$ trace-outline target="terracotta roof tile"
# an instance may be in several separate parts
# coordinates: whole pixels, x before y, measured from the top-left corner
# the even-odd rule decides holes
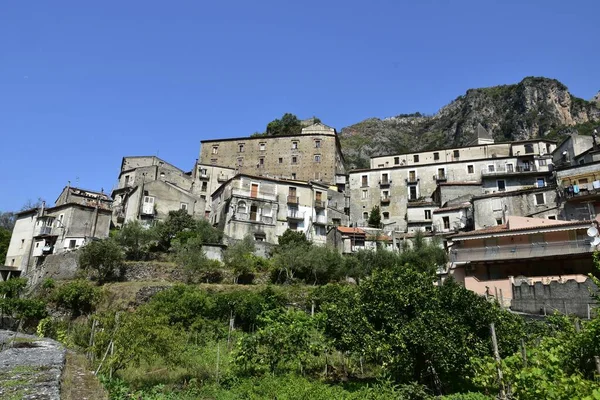
[[[337,227],[338,231],[342,233],[358,235],[366,235],[365,231],[359,228],[353,227],[346,227],[341,226]]]

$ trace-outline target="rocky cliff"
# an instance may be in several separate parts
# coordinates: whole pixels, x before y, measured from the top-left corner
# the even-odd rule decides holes
[[[382,119],[372,118],[342,129],[339,135],[348,167],[353,168],[368,167],[370,156],[454,146],[463,146],[474,140],[476,127],[480,123],[499,141],[519,140],[543,137],[556,139],[571,131],[577,130],[584,134],[590,133],[595,122],[600,121],[600,94],[590,101],[583,100],[570,94],[566,86],[554,79],[527,77],[517,84],[499,86],[469,90],[444,107],[436,115],[424,116],[419,113]]]

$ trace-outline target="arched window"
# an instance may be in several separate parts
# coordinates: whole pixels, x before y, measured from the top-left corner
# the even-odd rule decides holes
[[[364,213],[363,211],[363,218],[364,220],[368,220],[369,216],[369,213],[365,211]]]
[[[238,213],[245,213],[247,212],[247,208],[246,203],[247,202],[241,201],[238,202],[238,207],[237,209]]]

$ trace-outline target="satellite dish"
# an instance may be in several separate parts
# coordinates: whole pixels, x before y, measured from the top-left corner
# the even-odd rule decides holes
[[[590,245],[593,247],[598,246],[600,243],[600,237],[596,237],[591,241]]]
[[[598,229],[596,227],[592,226],[587,230],[587,235],[590,237],[597,237],[598,235]]]

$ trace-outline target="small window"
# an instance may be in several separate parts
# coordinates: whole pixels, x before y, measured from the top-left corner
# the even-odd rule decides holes
[[[318,163],[321,162],[321,155],[317,155],[319,154],[315,155],[314,156],[314,161]]]
[[[412,200],[417,200],[417,187],[415,186],[410,186],[409,189],[409,199]]]
[[[202,182],[201,189],[202,192],[206,192],[208,188],[208,182]]]
[[[506,166],[506,171],[510,173],[514,172],[514,165],[511,163],[507,163]]]
[[[584,159],[580,159],[579,161],[579,165],[584,165],[585,164],[585,160]]]
[[[424,210],[424,216],[425,220],[430,220],[431,218],[431,210]]]
[[[525,147],[525,153],[528,154],[534,153],[534,145],[532,144],[525,144],[524,149]]]
[[[361,180],[361,184],[363,187],[368,186],[368,175],[362,175]]]
[[[298,143],[297,141],[293,141],[292,144],[292,148],[293,150],[297,150],[298,148]]]
[[[497,183],[498,191],[505,191],[506,189],[506,184],[505,180],[498,180]]]
[[[544,193],[537,193],[539,194],[535,194],[535,199],[536,205],[541,205],[545,204],[545,198]]]
[[[200,168],[199,171],[201,176],[206,177],[207,175],[207,169],[205,168]]]
[[[497,218],[496,221],[497,225],[502,225],[503,223],[502,218]]]
[[[283,163],[283,158],[279,157],[278,159],[278,163],[281,164]]]
[[[362,190],[362,199],[368,199],[368,190]]]
[[[262,142],[260,143],[259,144],[259,150],[261,151],[265,151],[266,149],[266,143]]]
[[[264,157],[260,157],[262,158],[259,158],[259,167],[263,167],[264,165]]]
[[[185,210],[187,211],[188,209],[188,204],[186,203],[181,203],[180,205],[180,209]]]
[[[556,215],[549,215],[548,214],[547,219],[552,220],[556,220]]]
[[[76,240],[70,240],[69,243],[68,248],[70,249],[74,249],[76,246]]]
[[[382,215],[384,220],[389,220],[390,214],[389,212],[383,212]]]
[[[545,159],[539,159],[538,162],[539,166],[546,166],[547,164],[547,160]]]
[[[212,149],[212,154],[216,154],[214,155],[218,154],[218,146],[213,146]]]
[[[206,196],[205,195],[201,195],[200,197],[202,200],[206,200]]]
[[[419,161],[419,155],[414,155],[413,158],[415,163],[418,163]]]
[[[22,249],[24,247],[25,239],[21,239],[21,241],[20,248]]]
[[[321,140],[315,140],[315,148],[321,148]]]
[[[292,156],[291,161],[292,164],[297,164],[297,156]]]
[[[127,187],[130,183],[130,177],[129,175],[125,175],[125,184]]]
[[[211,165],[216,165],[217,161],[217,160],[216,158],[212,158],[211,161]]]
[[[444,216],[446,217],[443,217],[443,221],[444,229],[450,229],[450,220],[448,216]]]
[[[467,171],[469,174],[473,174],[474,172],[474,166],[472,165],[468,165],[467,167]]]
[[[488,164],[488,172],[495,172],[495,166],[494,164],[490,164],[489,166]]]
[[[238,158],[237,161],[238,168],[239,167],[243,166],[243,158]]]
[[[425,226],[425,230],[426,232],[430,232],[432,231],[432,227],[430,226]]]
[[[363,211],[363,218],[364,220],[368,220],[369,216],[369,213],[365,211],[364,213]]]
[[[296,179],[297,178],[297,174],[296,173],[292,173],[291,176],[292,179]]]
[[[536,179],[536,187],[541,188],[546,186],[545,179],[546,178],[541,177]]]
[[[440,156],[439,158],[439,152],[435,152],[433,153],[434,159],[435,160],[439,160]]]
[[[395,165],[399,165],[400,164],[400,160],[399,157],[394,157],[394,163]]]
[[[238,152],[244,152],[244,144],[238,144]]]
[[[37,242],[35,247],[38,248],[39,248],[39,246],[40,242]]]
[[[458,150],[454,150],[453,153],[454,158],[459,158],[460,156],[460,151]]]

